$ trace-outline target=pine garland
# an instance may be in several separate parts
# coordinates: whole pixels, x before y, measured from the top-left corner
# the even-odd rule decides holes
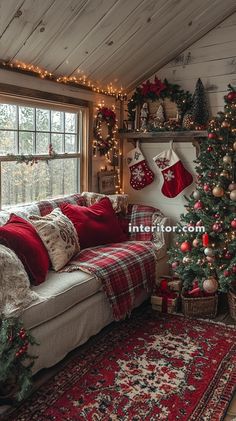
[[[32,367],[37,356],[33,356],[28,353],[28,347],[37,343],[29,331],[25,329],[22,322],[16,318],[12,318],[8,319],[2,319],[0,327],[0,362],[1,360],[0,369],[0,395],[4,396],[8,392],[12,392],[12,397],[17,399],[19,401],[23,399],[27,394],[31,385]]]
[[[163,83],[155,76],[154,82],[146,81],[141,87],[137,87],[133,95],[128,102],[128,120],[135,120],[135,112],[136,106],[141,105],[147,100],[155,101],[161,99],[169,98],[171,101],[175,102],[180,113],[182,118],[185,113],[191,108],[193,99],[192,95],[189,91],[185,91],[177,84],[170,84],[166,78]]]

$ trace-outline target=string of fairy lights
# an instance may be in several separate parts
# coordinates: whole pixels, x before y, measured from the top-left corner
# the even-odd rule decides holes
[[[39,78],[53,81],[59,83],[85,88],[93,92],[106,95],[111,96],[119,100],[123,100],[127,99],[127,93],[123,92],[123,88],[118,89],[113,86],[112,83],[108,84],[106,88],[98,85],[98,83],[91,80],[85,75],[75,76],[67,76],[63,75],[59,76],[47,70],[34,65],[18,61],[12,62],[0,61],[0,68],[3,68],[7,70],[12,70],[28,74],[39,77]]]
[[[120,161],[122,154],[120,147],[120,143],[116,136],[118,128],[114,105],[110,108],[105,107],[104,100],[96,106],[96,113],[94,116],[94,123],[95,121],[94,129],[93,152],[94,159],[97,157],[98,153],[105,158],[104,166],[100,166],[100,171],[107,171],[107,165],[112,166],[114,170],[114,181],[116,193],[122,193],[121,188]],[[104,123],[107,131],[104,136],[102,123]]]
[[[0,68],[7,70],[16,71],[20,73],[27,74],[43,79],[52,81],[57,83],[66,84],[72,86],[81,87],[96,93],[113,97],[117,100],[123,101],[127,99],[127,95],[122,88],[120,90],[114,87],[111,83],[105,88],[92,81],[84,75],[77,76],[58,76],[47,70],[35,65],[18,61],[12,62],[0,61]],[[108,149],[104,153],[100,153],[100,155],[104,155],[105,159],[105,166],[100,168],[101,172],[107,170],[107,165],[111,166],[115,169],[115,183],[116,193],[121,193],[120,161],[122,154],[120,148],[120,144],[116,136],[118,128],[116,117],[114,125],[107,121],[108,133],[105,139],[108,144]],[[97,135],[93,142],[93,156],[96,157],[99,149],[99,144],[104,141],[102,130],[101,121],[99,124],[98,114],[93,117],[98,125],[96,128]],[[96,106],[97,113],[105,107],[104,100]],[[115,117],[115,106],[113,105],[111,109]]]

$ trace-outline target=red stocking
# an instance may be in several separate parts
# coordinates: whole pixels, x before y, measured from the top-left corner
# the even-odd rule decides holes
[[[187,187],[193,182],[193,177],[185,168],[177,155],[174,151],[172,146],[173,142],[170,142],[170,149],[159,154],[155,157],[153,159],[156,164],[160,169],[162,173],[164,180],[161,191],[166,197],[173,198],[179,194]]]
[[[130,180],[130,184],[134,189],[139,190],[152,183],[154,179],[154,175],[152,171],[150,169],[137,143],[137,147],[133,149],[128,153],[127,158],[127,163],[130,170],[130,174],[131,176]]]

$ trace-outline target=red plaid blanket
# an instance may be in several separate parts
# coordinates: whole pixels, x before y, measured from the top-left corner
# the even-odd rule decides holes
[[[100,279],[105,293],[112,307],[114,318],[116,320],[121,320],[131,313],[135,297],[144,289],[150,292],[155,282],[155,264],[156,260],[155,247],[152,242],[148,241],[136,242],[138,241],[129,241],[120,243],[113,243],[106,246],[99,246],[82,250],[76,257],[72,259],[66,267],[60,270],[64,272],[71,272],[79,269],[83,271],[91,273]]]

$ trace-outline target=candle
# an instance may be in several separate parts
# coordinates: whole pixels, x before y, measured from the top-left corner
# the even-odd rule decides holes
[[[209,235],[206,233],[205,232],[202,236],[202,242],[203,246],[207,247],[209,243]]]

